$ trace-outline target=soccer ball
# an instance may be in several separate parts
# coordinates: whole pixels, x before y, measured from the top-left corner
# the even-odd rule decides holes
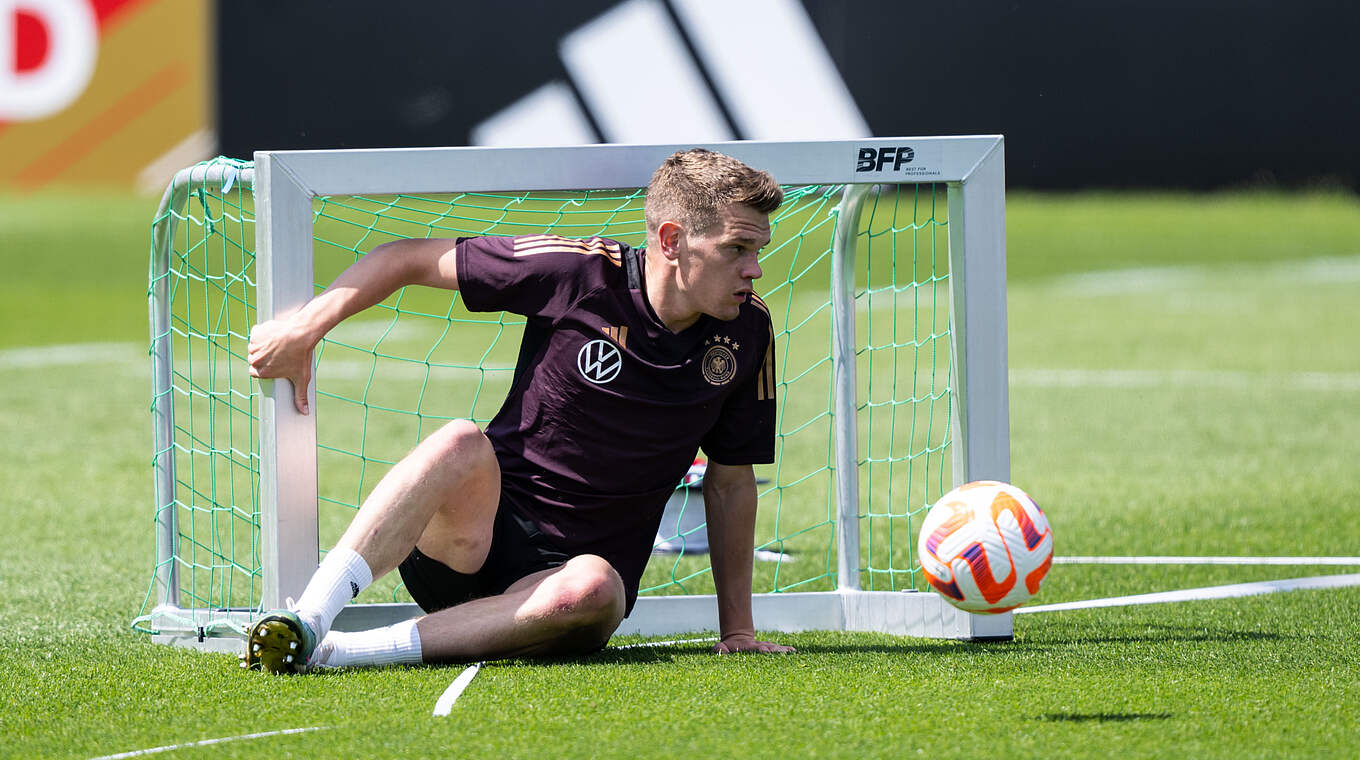
[[[1053,536],[1045,514],[1025,492],[1010,484],[993,481],[979,481],[965,484],[944,495],[928,512],[918,538],[919,559],[929,584],[951,604],[968,612],[999,613],[1015,608],[1034,596],[1051,565],[1053,553]]]

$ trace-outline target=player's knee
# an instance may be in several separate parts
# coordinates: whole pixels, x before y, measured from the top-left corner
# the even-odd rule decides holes
[[[582,596],[583,608],[593,613],[597,621],[608,625],[611,632],[622,620],[625,607],[625,593],[623,581],[616,570],[604,559],[591,555],[576,558],[587,567],[582,585]]]
[[[598,644],[603,644],[622,620],[625,608],[625,594],[622,579],[607,561],[595,555],[584,555],[572,558],[554,578],[548,602],[550,613],[559,618],[565,627],[580,633],[583,637],[602,636]]]
[[[456,462],[463,468],[489,467],[495,464],[495,456],[491,443],[482,430],[474,422],[459,419],[447,423],[424,441],[421,446],[426,457],[442,464]]]

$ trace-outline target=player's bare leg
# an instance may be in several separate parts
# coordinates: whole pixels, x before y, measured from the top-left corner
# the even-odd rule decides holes
[[[586,555],[571,559],[561,567],[532,574],[513,585],[502,595],[476,600],[420,618],[369,631],[331,633],[320,646],[310,666],[323,668],[501,659],[516,656],[540,656],[587,654],[604,646],[621,621],[625,609],[623,583],[612,567],[598,556]]]
[[[470,661],[520,656],[585,654],[603,647],[621,622],[625,612],[625,594],[623,580],[609,563],[594,554],[574,557],[560,567],[534,573],[513,584],[501,595],[479,599],[425,616],[417,622],[424,662]]]
[[[296,672],[306,667],[314,648],[325,638],[336,613],[375,578],[393,570],[419,541],[422,551],[460,572],[472,572],[481,567],[489,548],[494,515],[498,504],[500,472],[489,440],[472,422],[453,421],[431,435],[391,469],[365,501],[346,532],[322,564],[293,609],[271,611],[250,627],[242,665],[277,672]]]
[[[464,419],[450,422],[420,443],[411,453],[391,469],[369,496],[336,546],[351,549],[363,557],[377,578],[391,571],[417,546],[428,556],[459,572],[472,573],[480,568],[488,553],[500,490],[500,470],[489,440],[475,424]]]

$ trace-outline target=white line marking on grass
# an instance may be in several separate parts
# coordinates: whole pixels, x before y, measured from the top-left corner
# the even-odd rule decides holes
[[[1009,373],[1011,385],[1016,387],[1137,389],[1173,387],[1244,389],[1262,388],[1276,390],[1360,392],[1360,372],[1257,372],[1222,370],[1164,370],[1058,369],[1012,369]]]
[[[698,643],[707,643],[720,641],[718,637],[709,637],[705,638],[701,638],[647,642],[615,646],[610,649],[621,650],[637,648],[650,648],[683,644]]]
[[[1064,556],[1054,558],[1054,564],[1150,565],[1280,565],[1303,566],[1360,566],[1360,557],[1330,556],[1286,556],[1272,557],[1250,556]]]
[[[118,760],[143,756],[187,748],[207,746],[237,741],[255,739],[275,736],[297,734],[330,729],[328,726],[288,729],[228,737],[209,739],[199,741],[158,747],[96,757],[91,760]]]
[[[324,359],[319,362],[316,373],[320,380],[363,380],[372,377],[383,379],[408,379],[423,380],[427,378],[440,382],[457,381],[466,382],[481,381],[487,376],[495,377],[501,375],[508,379],[513,371],[514,367],[486,368],[458,367],[436,364],[428,365],[421,361],[394,359],[364,360]]]
[[[375,344],[380,340],[386,343],[406,341],[424,344],[431,343],[445,334],[448,324],[440,318],[413,318],[394,320],[390,317],[379,320],[354,320],[343,322],[331,330],[327,335],[328,340],[352,344]],[[450,335],[457,335],[457,325],[446,331]]]
[[[478,662],[463,670],[437,700],[432,713],[433,716],[440,717],[449,715],[454,704],[477,674],[484,663]]]
[[[1348,574],[1225,585],[1190,589],[1035,606],[1016,609],[1014,614],[1020,614],[1109,607],[1155,604],[1229,598],[1308,589],[1327,589],[1360,586],[1360,574]]]
[[[134,343],[85,343],[5,349],[0,351],[0,369],[34,369],[77,364],[141,362],[148,361],[147,347]]]
[[[1059,288],[1087,296],[1099,296],[1166,292],[1171,289],[1202,286],[1208,279],[1208,274],[1203,267],[1186,266],[1182,267],[1146,267],[1084,272],[1060,275],[1052,279],[1052,284]]]
[[[1263,283],[1347,283],[1360,281],[1360,256],[1337,256],[1242,265],[1228,267],[1200,265],[1132,268],[1065,274],[1054,277],[1051,282],[1059,288],[1087,296],[1102,296],[1167,292],[1171,290],[1200,290],[1221,286],[1225,275],[1247,277]]]

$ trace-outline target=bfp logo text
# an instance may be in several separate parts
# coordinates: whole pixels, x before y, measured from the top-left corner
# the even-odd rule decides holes
[[[902,147],[887,147],[876,149],[871,147],[859,148],[856,172],[883,171],[890,162],[894,171],[900,170],[903,164],[910,163],[914,158],[914,148],[904,146]]]

